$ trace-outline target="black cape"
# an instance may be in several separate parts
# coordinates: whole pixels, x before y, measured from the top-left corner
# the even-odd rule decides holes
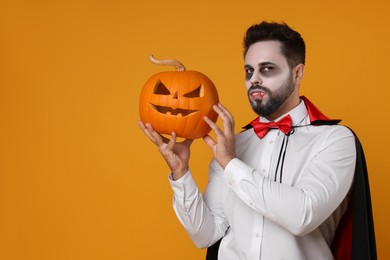
[[[363,148],[356,134],[351,130],[355,137],[356,151],[356,162],[354,178],[351,192],[351,201],[346,212],[340,221],[332,243],[331,249],[336,260],[377,260],[375,235],[368,175],[368,173]],[[300,97],[305,101],[311,120],[311,125],[330,125],[337,124],[342,120],[333,120],[328,118],[324,115],[305,97]],[[207,249],[206,260],[217,260],[219,247],[221,239]],[[250,126],[246,126],[245,129],[251,128]]]

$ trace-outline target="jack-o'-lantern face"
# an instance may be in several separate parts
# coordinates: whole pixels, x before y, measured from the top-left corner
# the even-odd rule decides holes
[[[150,103],[153,107],[155,109],[159,112],[163,114],[166,114],[180,117],[184,116],[184,117],[196,112],[198,111],[196,110],[181,108],[175,108],[168,106],[163,106],[151,103]],[[176,92],[172,93],[169,90],[159,79],[155,86],[153,92],[156,95],[165,95],[169,98],[174,99],[170,102],[171,104],[169,105],[174,105],[175,100],[177,100],[176,103],[180,103],[179,98],[179,90],[173,90]],[[200,86],[193,90],[183,95],[182,94],[182,98],[196,98],[203,97],[204,95],[203,87],[201,84]]]
[[[207,134],[211,129],[204,120],[205,115],[215,122],[217,119],[217,115],[212,107],[218,103],[218,94],[214,85],[208,77],[201,73],[194,71],[169,71],[167,72],[161,72],[154,75],[146,82],[142,91],[140,99],[140,114],[141,120],[145,123],[150,123],[155,130],[161,134],[166,134],[170,135],[173,131],[180,137],[191,139],[199,138]]]

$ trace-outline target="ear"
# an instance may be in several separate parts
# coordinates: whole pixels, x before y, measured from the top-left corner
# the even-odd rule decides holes
[[[299,64],[295,66],[293,70],[293,76],[294,82],[296,85],[300,85],[300,83],[303,77],[304,73],[304,69],[305,65],[303,64]]]

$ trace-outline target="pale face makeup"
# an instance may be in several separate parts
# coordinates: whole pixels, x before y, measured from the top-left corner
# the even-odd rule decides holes
[[[293,71],[291,70],[285,57],[281,52],[281,43],[278,41],[261,41],[250,46],[245,56],[245,63],[244,67],[245,71],[245,82],[249,100],[254,111],[259,115],[265,117],[272,117],[281,113],[280,108],[285,106],[289,107],[289,98],[293,99],[291,95],[295,90],[294,78]]]

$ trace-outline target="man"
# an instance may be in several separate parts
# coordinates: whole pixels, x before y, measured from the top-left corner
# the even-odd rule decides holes
[[[174,193],[174,209],[179,219],[195,244],[202,248],[211,246],[217,243],[218,247],[210,258],[226,259],[334,259],[331,247],[338,225],[348,207],[350,200],[350,192],[354,177],[356,161],[356,150],[354,134],[346,127],[337,125],[337,121],[328,119],[307,99],[299,96],[299,87],[304,74],[305,60],[305,44],[299,33],[293,30],[285,24],[263,22],[248,28],[244,40],[245,81],[249,100],[254,112],[260,116],[252,121],[247,130],[235,135],[233,115],[220,103],[214,107],[222,122],[222,129],[206,117],[205,120],[216,134],[215,140],[207,135],[203,139],[213,152],[214,157],[209,168],[209,181],[204,196],[200,193],[191,175],[188,164],[192,139],[177,144],[175,132],[169,141],[160,135],[147,122],[139,124],[142,130],[157,146],[172,172],[169,179]]]

